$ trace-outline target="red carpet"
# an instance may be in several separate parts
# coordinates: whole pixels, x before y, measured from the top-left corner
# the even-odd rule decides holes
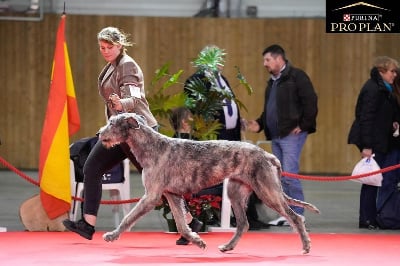
[[[312,246],[310,254],[301,255],[301,241],[296,233],[287,233],[249,232],[244,235],[235,250],[222,254],[217,247],[231,239],[232,233],[212,232],[200,235],[208,244],[207,250],[202,250],[193,245],[185,246],[176,246],[175,241],[179,235],[160,232],[128,232],[122,235],[120,239],[111,243],[105,242],[102,238],[102,232],[97,232],[92,241],[88,241],[70,232],[7,232],[0,234],[0,259],[1,265],[17,265],[64,266],[93,265],[97,266],[106,265],[221,265],[297,265],[317,266],[332,265],[338,266],[357,265],[367,266],[386,265],[398,265],[400,256],[400,235],[379,233],[380,234],[333,234],[311,233]]]

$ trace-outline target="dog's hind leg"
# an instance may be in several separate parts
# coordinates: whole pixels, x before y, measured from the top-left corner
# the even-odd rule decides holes
[[[284,204],[284,209],[285,209],[284,213],[279,213],[282,215],[286,217],[288,221],[292,226],[299,234],[302,242],[303,248],[303,254],[306,254],[310,252],[311,245],[311,241],[306,229],[303,217],[292,210],[286,201]]]
[[[155,208],[155,207],[160,201],[161,193],[152,193],[152,196],[145,194],[138,202],[135,206],[122,220],[118,227],[114,230],[110,232],[103,233],[103,239],[108,242],[110,242],[118,239],[121,234],[132,227],[137,221],[139,219],[146,214]]]
[[[290,198],[283,192],[280,177],[281,176],[280,167],[276,160],[272,160],[270,164],[265,164],[265,169],[259,169],[255,172],[256,174],[254,179],[255,181],[253,185],[254,191],[260,200],[268,207],[274,210],[287,219],[290,224],[299,234],[302,242],[303,250],[303,255],[310,252],[311,241],[305,227],[304,221],[301,216],[295,213],[288,204],[291,198]],[[301,204],[301,201],[291,200],[297,204]],[[314,209],[313,206],[309,205],[309,209]]]
[[[236,230],[233,236],[228,243],[221,245],[218,247],[221,252],[225,252],[228,251],[233,250],[239,241],[243,234],[243,233],[248,231],[249,225],[247,218],[246,212],[248,200],[253,190],[246,185],[236,180],[230,179],[228,185],[228,191],[227,189],[229,200],[230,198],[232,208],[236,219]]]
[[[293,221],[292,225],[297,231],[300,234],[303,245],[303,253],[306,254],[310,252],[311,244],[311,242],[308,234],[305,227],[304,220],[301,216],[297,214],[288,206],[286,206],[286,213],[287,213],[289,217],[291,217]],[[290,204],[297,206],[303,207],[308,210],[316,213],[320,213],[319,209],[315,206],[309,203],[300,200],[294,199],[285,194],[284,193],[284,197],[286,201],[287,205]]]
[[[164,193],[164,195],[168,201],[169,204],[176,223],[177,228],[181,235],[190,241],[194,244],[203,249],[207,248],[206,247],[206,244],[204,240],[202,240],[198,234],[194,232],[193,233],[185,220],[185,216],[184,205],[185,203],[183,197],[179,195],[168,193]]]
[[[302,242],[303,250],[303,254],[306,254],[310,252],[311,245],[311,241],[306,229],[303,217],[292,210],[289,205],[286,202],[282,205],[284,205],[284,210],[283,212],[279,212],[282,216],[286,217],[287,221],[291,224],[292,228],[294,228],[300,236],[300,238]]]
[[[286,218],[290,225],[299,233],[302,243],[303,250],[303,254],[310,253],[311,241],[305,227],[304,221],[301,216],[293,211],[288,204],[285,198],[282,194],[283,192],[273,190],[265,191],[256,188],[255,191],[257,195],[265,205],[274,210],[282,216]]]

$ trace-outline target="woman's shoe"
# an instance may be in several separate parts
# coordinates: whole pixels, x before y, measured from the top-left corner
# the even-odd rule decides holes
[[[367,222],[359,222],[359,228],[362,229],[377,230],[380,228],[377,225],[373,224],[369,221],[365,221]]]
[[[74,232],[85,238],[89,240],[92,240],[93,235],[95,232],[94,226],[93,226],[89,224],[83,219],[80,220],[76,222],[67,219],[63,221],[63,225],[70,231]]]

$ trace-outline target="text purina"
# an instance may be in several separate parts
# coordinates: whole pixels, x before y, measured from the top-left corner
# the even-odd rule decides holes
[[[350,21],[380,21],[380,18],[382,18],[382,15],[376,14],[350,14]]]
[[[374,32],[378,33],[383,32],[392,32],[393,26],[394,28],[394,23],[365,23],[359,22],[361,23],[330,23],[330,32]]]

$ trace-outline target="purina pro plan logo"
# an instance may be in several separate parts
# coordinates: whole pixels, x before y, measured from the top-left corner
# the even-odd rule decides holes
[[[400,12],[400,8],[395,8],[396,0],[382,0],[378,1],[370,0],[363,1],[351,0],[326,0],[326,32],[329,33],[400,33]]]

